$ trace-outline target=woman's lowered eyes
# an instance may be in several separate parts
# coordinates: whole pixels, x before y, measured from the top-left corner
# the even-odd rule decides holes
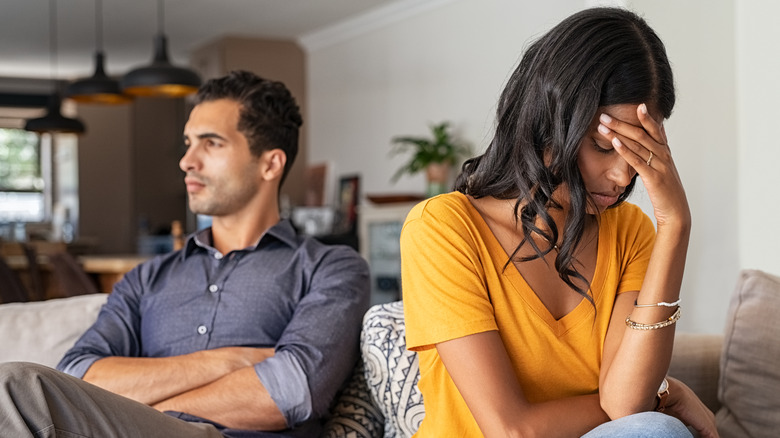
[[[600,146],[598,142],[597,141],[592,139],[592,144],[594,148],[595,149],[600,153],[606,154],[610,153],[614,151],[614,147],[611,146],[607,148]]]

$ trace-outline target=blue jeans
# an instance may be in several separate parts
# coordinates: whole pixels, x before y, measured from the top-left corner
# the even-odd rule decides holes
[[[692,434],[682,422],[671,416],[662,413],[650,411],[652,412],[644,412],[628,416],[602,424],[581,437],[583,438],[691,438]]]

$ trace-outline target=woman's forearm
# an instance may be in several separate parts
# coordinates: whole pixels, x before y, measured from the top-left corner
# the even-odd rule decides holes
[[[475,334],[437,344],[436,348],[447,370],[485,437],[513,437],[562,437],[579,436],[609,419],[600,406],[598,394],[566,398],[540,403],[528,402],[513,371],[502,340],[496,330]]]
[[[627,327],[625,320],[630,315],[631,321],[646,325],[664,321],[671,317],[678,308],[662,306],[634,308],[634,299],[641,305],[653,304],[663,302],[672,303],[679,299],[690,231],[690,221],[680,224],[666,224],[660,226],[642,287],[638,294],[622,294],[616,303],[607,338],[600,382],[601,405],[612,419],[654,408],[655,397],[659,384],[666,374],[670,363],[675,331],[675,324],[661,328],[642,330]]]

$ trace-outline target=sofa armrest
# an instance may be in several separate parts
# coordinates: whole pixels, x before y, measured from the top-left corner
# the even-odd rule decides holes
[[[724,336],[709,334],[677,333],[669,371],[669,375],[680,380],[691,388],[708,408],[716,413],[721,405],[717,398],[718,389],[720,360]]]
[[[64,354],[94,322],[102,306],[107,300],[108,294],[89,294],[72,297],[33,302],[4,304],[0,306],[0,362],[19,361],[34,362],[54,368]]]

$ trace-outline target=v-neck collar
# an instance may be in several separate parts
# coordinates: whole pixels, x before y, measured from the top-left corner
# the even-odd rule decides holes
[[[500,266],[504,270],[499,274],[506,278],[514,290],[533,311],[543,323],[547,325],[556,336],[562,336],[574,328],[587,321],[593,321],[594,305],[588,300],[583,297],[579,304],[567,314],[556,320],[552,314],[522,276],[514,263],[506,264],[509,256],[504,249],[482,216],[465,195],[463,197],[473,217],[473,221],[477,226],[484,237],[484,241],[493,259],[494,266]],[[603,237],[609,234],[610,225],[606,215],[602,215],[598,220],[599,231],[598,229],[597,257],[592,281],[590,287],[591,295],[595,303],[599,301],[600,295],[611,260],[606,243],[609,239]]]

